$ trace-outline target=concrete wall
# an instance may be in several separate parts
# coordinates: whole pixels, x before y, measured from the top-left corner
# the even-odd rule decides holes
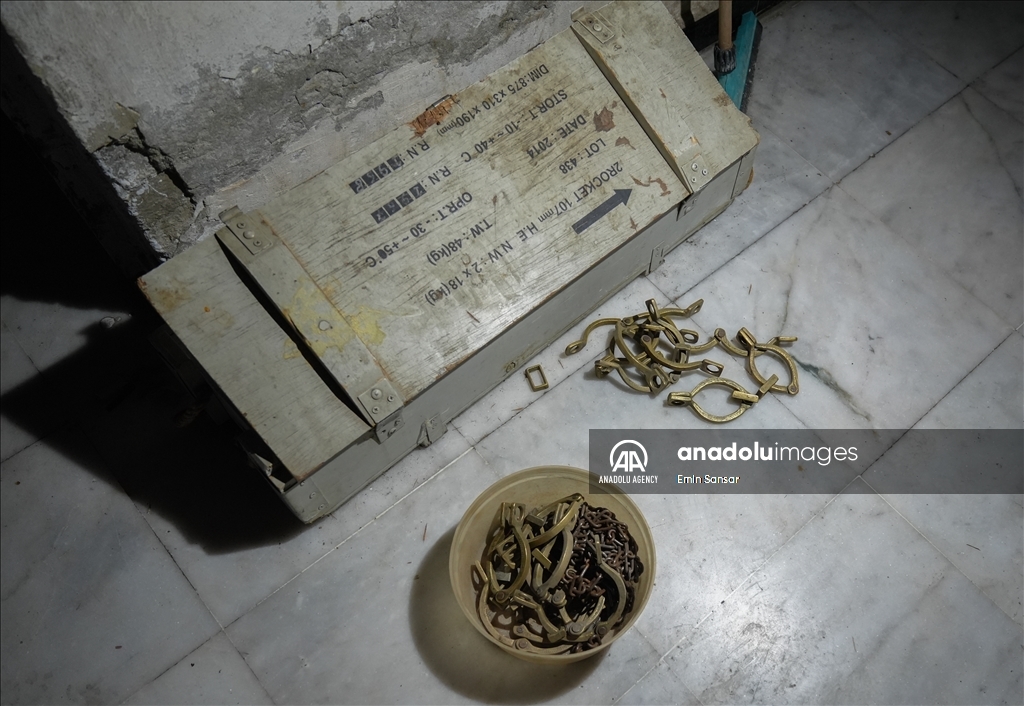
[[[571,12],[580,6],[599,7],[603,1],[545,2],[403,2],[370,0],[342,2],[3,2],[0,11],[7,41],[25,60],[21,83],[33,83],[45,106],[33,109],[12,84],[14,70],[5,63],[3,109],[29,132],[40,131],[40,109],[58,112],[80,150],[90,155],[120,202],[109,204],[127,211],[137,228],[117,237],[141,242],[117,244],[115,235],[106,234],[106,247],[139,250],[131,257],[114,252],[125,270],[143,270],[185,248],[218,228],[217,213],[235,204],[246,211],[312,176],[359,147],[415,117],[434,100],[476,82],[569,25]],[[64,184],[83,193],[80,201],[95,200],[95,185],[74,184],[92,179],[84,161]]]

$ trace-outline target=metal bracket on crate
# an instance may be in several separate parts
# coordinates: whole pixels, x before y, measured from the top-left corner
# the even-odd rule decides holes
[[[393,434],[404,426],[404,419],[402,413],[402,409],[399,409],[388,417],[375,425],[373,429],[375,437],[378,443],[383,443],[389,439]]]
[[[688,198],[681,202],[678,208],[676,220],[678,220],[689,213],[695,206],[699,198],[700,192],[693,192]]]
[[[589,31],[598,41],[604,44],[612,40],[616,37],[616,32],[607,21],[596,12],[592,12],[581,14],[577,12],[572,14],[572,20],[577,24]]]
[[[447,427],[440,414],[436,414],[422,423],[417,443],[421,447],[426,447],[438,441],[447,431]]]
[[[220,214],[221,219],[225,224],[226,228],[235,236],[250,253],[255,256],[264,252],[273,246],[276,239],[267,227],[258,219],[245,214],[236,207],[232,208]]]
[[[368,389],[356,398],[364,412],[374,423],[373,432],[378,443],[383,443],[397,431],[404,426],[404,419],[402,414],[403,402],[397,392],[386,378],[381,378]]]
[[[379,424],[389,417],[396,411],[401,409],[403,405],[401,398],[388,379],[382,377],[362,393],[357,396],[357,400],[365,413],[375,424]]]
[[[375,436],[381,443],[402,426],[400,412],[405,401],[386,376],[376,359],[345,318],[286,246],[271,248],[278,238],[258,214],[247,214],[234,207],[219,214],[226,227],[217,232],[217,238],[243,267],[251,278],[251,287],[260,289],[274,306],[277,320],[323,367],[318,373],[340,398],[355,400],[356,410],[369,426],[375,427]]]
[[[646,274],[649,274],[655,271],[659,266],[665,262],[665,248],[663,243],[659,243],[652,251],[651,256]]]
[[[687,164],[682,169],[682,173],[688,188],[692,191],[695,197],[698,191],[711,180],[712,176],[703,154],[699,153],[690,157]]]

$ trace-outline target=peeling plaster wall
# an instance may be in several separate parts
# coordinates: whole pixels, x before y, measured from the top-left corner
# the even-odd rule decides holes
[[[311,177],[359,147],[410,120],[438,98],[474,83],[570,25],[570,13],[580,6],[599,7],[604,2],[480,1],[401,2],[374,0],[362,2],[221,3],[217,2],[2,2],[0,18],[15,47],[85,152],[90,155],[139,229],[127,237],[142,238],[159,261],[173,255],[216,230],[218,213],[234,204],[247,211]],[[6,87],[4,111],[19,111],[19,101]],[[23,115],[19,125],[33,122]]]

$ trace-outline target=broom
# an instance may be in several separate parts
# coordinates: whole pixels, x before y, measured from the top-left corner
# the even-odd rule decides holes
[[[742,18],[734,41],[732,37],[732,0],[721,0],[719,4],[719,39],[714,51],[716,76],[727,94],[739,110],[745,114],[754,73],[754,66],[761,35],[762,27],[753,12],[747,11]]]

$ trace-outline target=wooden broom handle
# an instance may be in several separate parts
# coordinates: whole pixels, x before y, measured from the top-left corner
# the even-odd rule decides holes
[[[726,51],[733,48],[732,31],[732,0],[719,0],[719,33],[718,44],[722,51]]]

